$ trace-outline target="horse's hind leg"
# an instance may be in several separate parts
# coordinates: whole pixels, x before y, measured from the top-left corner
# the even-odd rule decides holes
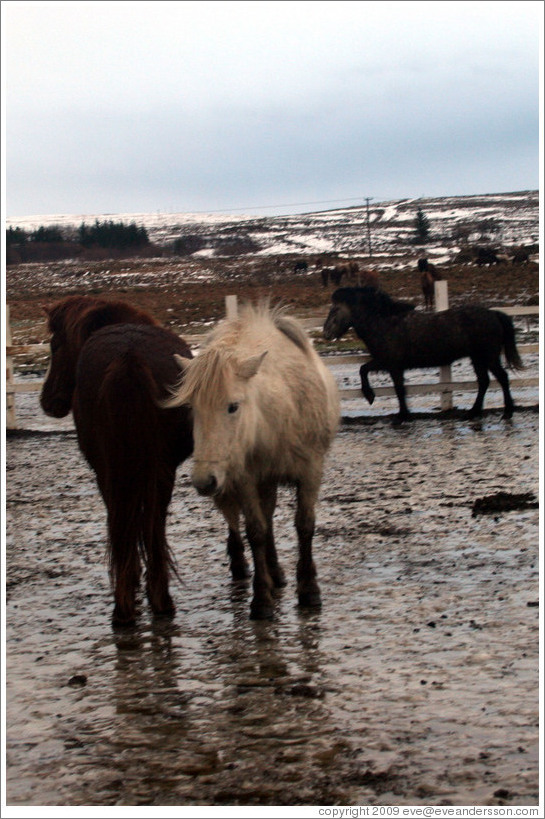
[[[172,563],[166,536],[166,530],[167,512],[172,493],[174,478],[174,473],[171,479],[158,487],[158,499],[157,508],[145,509],[145,518],[143,522],[143,538],[146,551],[146,588],[148,600],[154,614],[161,616],[173,616],[175,612],[175,607],[169,591],[169,574]]]
[[[299,559],[297,565],[297,589],[299,605],[306,607],[321,607],[321,602],[320,590],[317,581],[317,575],[315,565],[312,556],[312,543],[315,525],[315,509],[320,483],[319,474],[312,479],[300,482],[297,487],[297,505],[295,521],[299,544]]]
[[[478,392],[474,403],[468,414],[469,418],[479,417],[482,413],[484,398],[490,382],[488,374],[488,368],[484,363],[472,360],[478,383]]]
[[[282,587],[286,585],[285,573],[279,563],[274,539],[273,524],[273,517],[276,506],[277,498],[277,485],[274,483],[268,483],[261,486],[259,490],[262,508],[267,522],[266,543],[266,559],[270,575],[275,587]]]
[[[404,374],[402,370],[395,370],[390,373],[393,381],[395,390],[399,405],[399,412],[394,418],[394,423],[399,424],[410,419],[410,415],[406,401],[406,390],[404,382]]]
[[[215,498],[216,506],[223,515],[228,525],[227,552],[229,557],[231,574],[234,581],[244,580],[251,576],[250,568],[244,554],[244,544],[240,532],[240,506],[233,500],[225,497]]]
[[[510,391],[508,375],[499,359],[490,365],[490,370],[499,383],[502,389],[504,398],[504,410],[503,417],[507,419],[512,417],[515,406]]]
[[[114,588],[114,607],[112,619],[114,625],[130,625],[135,622],[136,610],[136,592],[140,583],[141,568],[136,539],[124,524],[120,517],[108,510],[109,551],[110,561],[110,571]]]

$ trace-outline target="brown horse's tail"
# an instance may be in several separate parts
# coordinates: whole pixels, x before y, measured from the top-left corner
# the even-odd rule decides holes
[[[139,582],[141,562],[145,567],[148,595],[163,595],[163,601],[149,598],[154,609],[167,611],[172,605],[168,592],[168,576],[170,572],[177,574],[173,558],[166,539],[166,514],[173,487],[175,470],[160,433],[160,411],[157,406],[158,390],[150,369],[140,357],[133,353],[125,353],[108,367],[98,398],[104,430],[104,462],[108,464],[101,489],[108,511],[108,551],[110,572],[116,595],[116,609],[123,620],[123,613],[132,609],[135,589]]]
[[[499,319],[502,326],[503,334],[503,349],[507,364],[511,369],[520,370],[525,368],[519,354],[516,344],[514,326],[511,317],[500,311],[494,311]]]

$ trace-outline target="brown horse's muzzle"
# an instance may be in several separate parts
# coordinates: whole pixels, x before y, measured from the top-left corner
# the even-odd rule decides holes
[[[67,416],[71,409],[71,397],[67,398],[57,395],[50,398],[42,391],[40,398],[40,405],[45,414],[51,417],[58,418],[62,418]]]

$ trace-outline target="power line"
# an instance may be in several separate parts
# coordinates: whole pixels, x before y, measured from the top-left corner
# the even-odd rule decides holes
[[[280,208],[307,206],[314,205],[339,203],[342,202],[359,201],[361,202],[364,197],[353,197],[351,198],[325,200],[320,200],[291,203],[285,203],[273,205],[268,205],[237,207],[222,209],[191,211],[191,212],[196,214],[217,213],[230,213],[238,211],[245,211]]]

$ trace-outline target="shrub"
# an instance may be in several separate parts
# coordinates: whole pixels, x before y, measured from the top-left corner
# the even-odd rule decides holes
[[[253,239],[249,236],[245,235],[238,235],[231,238],[223,239],[218,240],[215,247],[215,255],[220,256],[237,256],[256,252],[260,250],[260,245]]]
[[[178,256],[189,256],[206,247],[206,241],[198,235],[188,234],[189,235],[182,236],[175,240],[173,244],[173,253]]]

